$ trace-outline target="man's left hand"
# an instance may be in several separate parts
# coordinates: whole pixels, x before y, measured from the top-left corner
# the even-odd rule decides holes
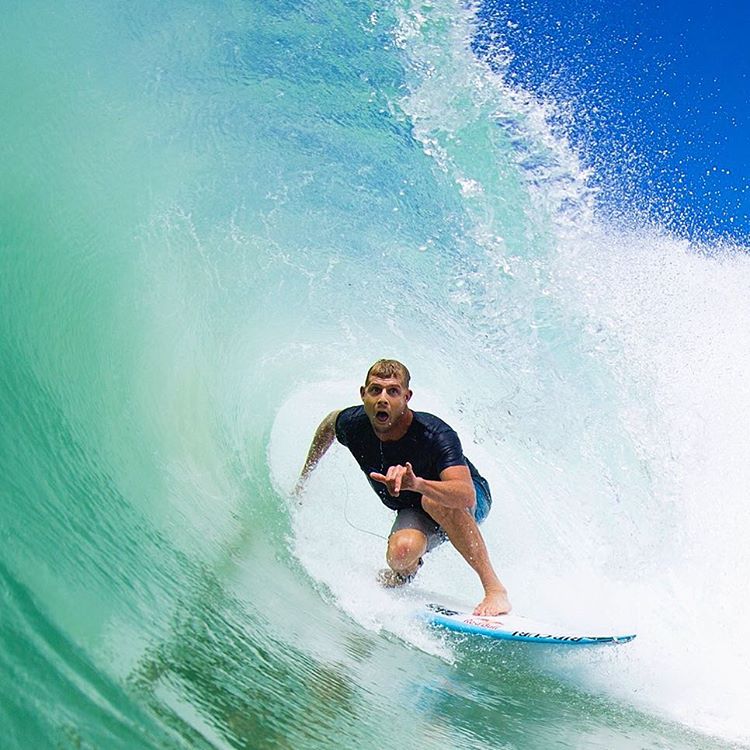
[[[416,490],[418,479],[414,473],[411,465],[408,461],[405,466],[399,465],[391,466],[385,475],[375,472],[371,472],[369,476],[373,479],[386,485],[388,491],[391,496],[398,497],[402,489],[409,490]]]

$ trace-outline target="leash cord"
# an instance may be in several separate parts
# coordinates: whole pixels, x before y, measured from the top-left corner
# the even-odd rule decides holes
[[[344,519],[350,527],[362,533],[368,534],[377,538],[387,541],[387,537],[360,527],[356,525],[349,519],[347,510],[350,498],[350,495],[348,482],[345,476],[343,476],[345,487],[345,500],[343,510]]]

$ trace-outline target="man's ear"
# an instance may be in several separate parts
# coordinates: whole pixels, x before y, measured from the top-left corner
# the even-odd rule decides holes
[[[364,399],[365,392],[365,388],[364,386],[360,386],[360,398],[363,399]]]
[[[406,401],[408,402],[411,398],[413,394],[412,390],[408,389],[406,395]]]

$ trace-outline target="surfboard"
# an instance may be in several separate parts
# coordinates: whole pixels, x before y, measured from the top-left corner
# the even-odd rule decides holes
[[[424,619],[431,625],[470,635],[495,639],[543,644],[568,645],[590,645],[621,644],[634,640],[636,634],[626,634],[618,635],[575,630],[537,621],[521,616],[512,614],[496,616],[477,616],[468,611],[454,609],[430,602],[424,610]]]

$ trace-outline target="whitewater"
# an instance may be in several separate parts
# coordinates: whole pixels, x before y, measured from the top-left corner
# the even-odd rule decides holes
[[[506,81],[507,50],[498,45],[491,62],[472,53],[476,11],[460,2],[162,3],[76,2],[64,8],[38,0],[7,7],[0,84],[7,109],[0,126],[0,290],[1,509],[0,725],[4,748],[373,748],[405,743],[431,748],[725,748],[750,746],[750,628],[746,595],[750,429],[750,258],[740,241],[693,239],[623,206],[613,218],[599,201],[591,169],[555,122],[555,106]],[[314,429],[327,412],[355,403],[367,367],[380,356],[402,359],[412,372],[413,408],[438,414],[458,430],[467,454],[491,484],[495,504],[482,532],[518,614],[639,633],[628,646],[586,650],[478,643],[427,628],[414,617],[415,601],[427,596],[475,603],[481,594],[473,574],[448,545],[431,554],[410,591],[386,592],[375,584],[391,519],[344,448],[334,446],[299,499],[291,495]]]

